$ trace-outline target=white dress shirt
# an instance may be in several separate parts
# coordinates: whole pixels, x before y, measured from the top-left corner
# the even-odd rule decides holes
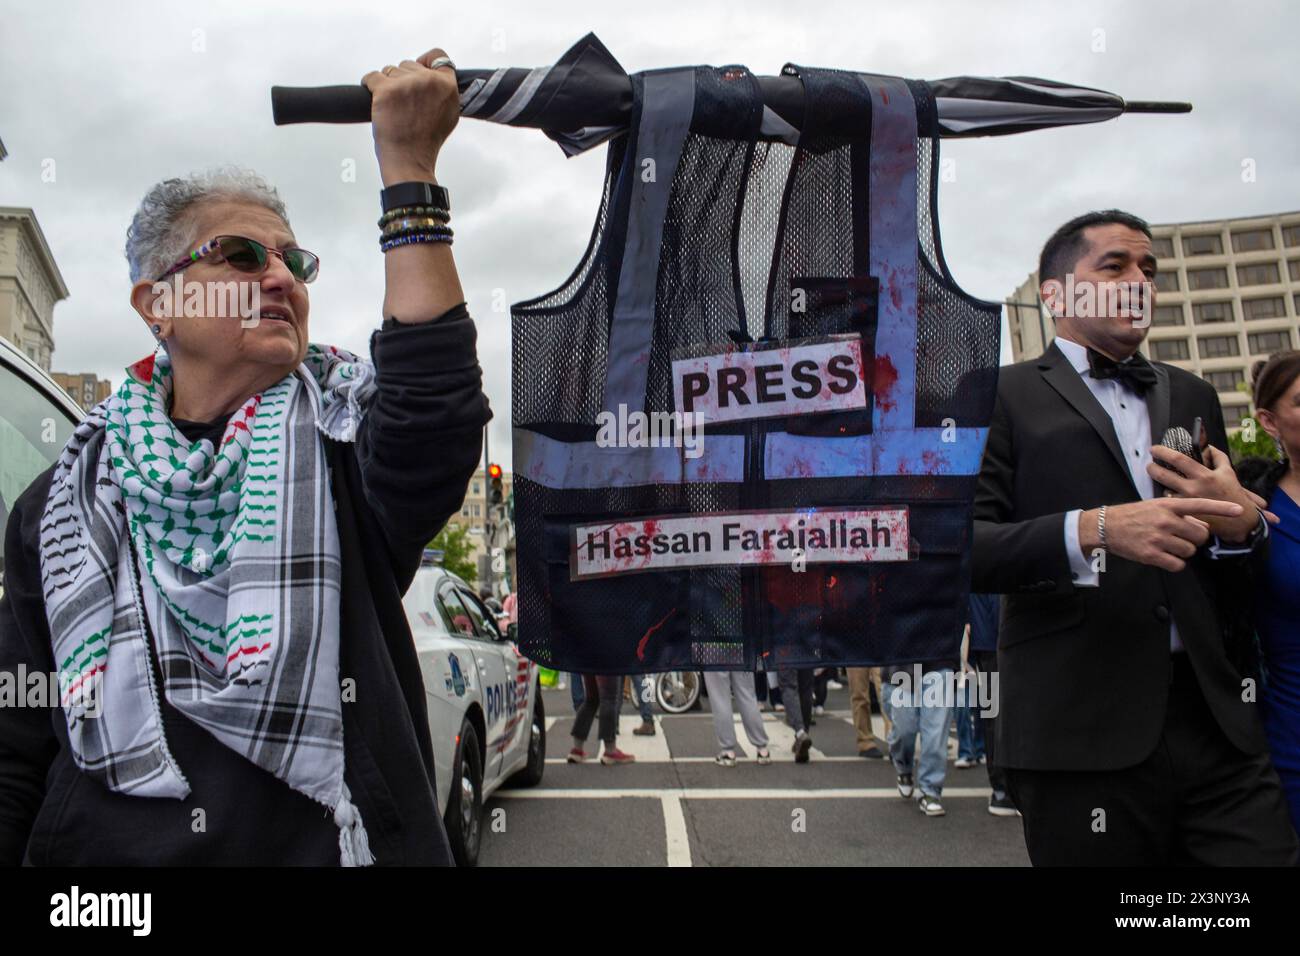
[[[1096,379],[1092,376],[1087,357],[1087,347],[1058,336],[1055,340],[1058,348],[1078,373],[1110,419],[1137,491],[1144,501],[1156,497],[1155,485],[1146,468],[1153,460],[1151,453],[1152,438],[1149,413],[1145,399],[1116,378]],[[1091,557],[1083,554],[1079,543],[1078,526],[1081,508],[1066,513],[1064,521],[1064,539],[1071,570],[1073,584],[1077,587],[1097,587],[1100,583],[1100,572],[1093,569]],[[1247,553],[1253,549],[1249,544],[1242,547],[1223,546],[1215,538],[1210,548],[1211,558]],[[1172,652],[1185,650],[1171,615],[1170,624],[1170,643]]]

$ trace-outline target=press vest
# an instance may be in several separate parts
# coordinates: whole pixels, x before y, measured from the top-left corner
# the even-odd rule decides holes
[[[742,66],[677,68],[634,74],[631,125],[608,146],[603,198],[587,251],[560,288],[512,308],[514,465],[519,643],[524,654],[547,667],[590,673],[755,669],[933,660],[954,657],[966,617],[973,494],[996,388],[1001,307],[963,294],[942,260],[935,204],[939,152],[933,96],[923,81],[789,65],[805,89],[804,115],[794,124],[766,107],[756,77]]]

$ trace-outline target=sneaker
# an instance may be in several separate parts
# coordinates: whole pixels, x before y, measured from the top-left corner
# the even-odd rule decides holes
[[[883,752],[874,744],[858,752],[859,757],[870,759],[883,759]]]
[[[938,797],[923,793],[918,802],[919,809],[927,816],[940,816],[945,815],[945,811]]]
[[[910,773],[901,773],[897,775],[897,787],[901,797],[908,798],[912,797],[914,789],[913,782],[913,775]]]
[[[580,763],[586,761],[586,755],[584,750],[577,748],[572,748],[567,757],[567,763]]]
[[[784,712],[784,705],[779,702],[774,705],[773,710],[778,713]]]
[[[600,760],[603,765],[625,764],[635,762],[635,757],[620,750],[616,747],[612,749],[606,748],[602,754]]]
[[[799,731],[796,736],[792,749],[794,753],[796,763],[807,763],[809,760],[809,753],[811,749],[811,739],[806,731]]]
[[[981,755],[978,759],[978,763],[982,765],[987,764],[987,759],[986,755]]]
[[[1021,816],[1020,812],[1015,806],[1008,794],[995,791],[990,798],[988,806],[988,812],[993,815],[1002,817]]]
[[[770,751],[766,748],[762,748],[757,750],[756,760],[759,765],[770,765],[772,762]]]
[[[825,707],[822,705],[815,705],[812,712],[816,715],[824,715],[825,711]]]
[[[653,719],[648,720],[643,720],[642,724],[632,731],[634,735],[645,736],[652,736],[656,734],[656,728]]]
[[[715,758],[715,763],[724,767],[735,767],[737,762],[735,752],[727,750],[719,753]]]
[[[836,690],[844,689],[844,684],[836,680],[832,679],[829,680],[827,685],[829,689]]]
[[[977,765],[974,759],[967,757],[960,757],[955,761],[954,766],[959,769],[968,769]]]

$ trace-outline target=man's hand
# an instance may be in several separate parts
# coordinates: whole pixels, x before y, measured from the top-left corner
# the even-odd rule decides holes
[[[459,94],[454,71],[449,65],[430,70],[429,63],[447,54],[436,47],[415,60],[408,60],[365,75],[361,81],[372,93],[372,131],[382,180],[385,187],[404,181],[436,182],[435,170],[438,153],[459,119]]]
[[[1154,445],[1152,449],[1153,463],[1146,468],[1153,480],[1168,489],[1173,496],[1184,499],[1199,498],[1233,502],[1242,506],[1242,514],[1234,518],[1203,516],[1211,531],[1223,543],[1238,544],[1244,542],[1259,524],[1254,497],[1239,484],[1228,455],[1211,445],[1204,452],[1209,467],[1162,445]],[[1156,463],[1162,462],[1177,470],[1181,475]]]
[[[1183,571],[1187,562],[1210,537],[1209,520],[1240,519],[1244,509],[1239,503],[1206,498],[1187,498],[1166,497],[1106,507],[1106,547],[1109,552],[1124,558],[1172,572]],[[1098,508],[1081,511],[1079,521],[1079,541],[1084,558],[1090,558],[1093,551],[1101,546],[1098,534]],[[1249,513],[1255,518],[1253,507]]]

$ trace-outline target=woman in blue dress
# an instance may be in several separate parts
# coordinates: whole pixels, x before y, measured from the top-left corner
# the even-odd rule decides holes
[[[1258,423],[1276,440],[1283,458],[1269,465],[1253,483],[1255,491],[1269,502],[1268,507],[1280,520],[1270,527],[1269,547],[1256,575],[1256,627],[1259,638],[1264,677],[1261,696],[1262,712],[1273,760],[1285,790],[1293,823],[1300,832],[1300,351],[1287,351],[1255,364],[1254,399]]]

